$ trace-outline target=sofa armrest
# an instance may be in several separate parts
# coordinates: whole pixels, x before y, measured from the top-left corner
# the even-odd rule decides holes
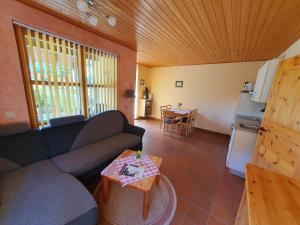
[[[125,132],[126,132],[137,135],[141,137],[143,137],[144,133],[145,133],[145,129],[140,127],[128,124],[129,125],[125,127]]]

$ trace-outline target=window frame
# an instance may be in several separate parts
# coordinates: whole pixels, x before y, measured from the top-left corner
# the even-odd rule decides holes
[[[115,76],[116,76],[114,96],[116,102],[115,106],[116,111],[119,107],[119,55],[91,46],[80,43],[69,39],[62,36],[51,33],[25,25],[15,21],[13,21],[13,26],[15,34],[18,49],[23,81],[24,86],[29,117],[31,128],[37,128],[42,125],[38,118],[38,114],[34,95],[33,84],[37,83],[42,84],[42,81],[35,81],[31,79],[30,62],[29,63],[28,53],[25,40],[26,30],[29,29],[32,31],[51,36],[56,39],[56,38],[71,42],[80,46],[80,60],[78,60],[81,70],[79,71],[79,75],[80,83],[76,82],[72,82],[74,86],[80,86],[80,94],[82,105],[82,113],[86,119],[89,117],[88,108],[88,94],[87,92],[89,87],[95,87],[95,84],[87,84],[87,76],[86,59],[87,49],[92,49],[111,56],[116,57],[116,67]],[[53,81],[43,81],[46,87],[49,82],[53,83]],[[64,83],[58,82],[60,87],[64,85],[68,82],[62,82]],[[102,88],[106,86],[105,84],[103,85],[97,85],[97,87]],[[48,121],[44,121],[44,124],[47,125]],[[68,83],[71,84],[70,80]]]

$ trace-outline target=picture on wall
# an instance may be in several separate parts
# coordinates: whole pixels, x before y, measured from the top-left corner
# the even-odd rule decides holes
[[[175,87],[178,88],[182,88],[183,86],[183,81],[176,81],[175,83]]]
[[[140,79],[140,85],[144,85],[144,79]]]

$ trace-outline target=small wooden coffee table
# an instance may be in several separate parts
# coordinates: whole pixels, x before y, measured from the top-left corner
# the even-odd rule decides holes
[[[156,185],[158,185],[160,180],[160,176],[158,175],[156,176],[148,177],[148,178],[128,184],[127,186],[136,190],[144,193],[143,210],[143,218],[146,219],[148,214],[149,206],[149,194],[151,190],[153,184],[156,183]],[[115,172],[109,175],[102,175],[103,187],[103,192],[104,202],[108,201],[110,189],[110,182],[112,182],[120,185],[121,187],[121,184],[118,178],[119,176],[118,171],[115,171]],[[151,159],[151,160],[157,167],[159,169],[162,163],[162,158],[150,155],[147,156]],[[122,154],[117,157],[117,159],[124,158],[136,154],[136,152],[131,150],[125,150]]]

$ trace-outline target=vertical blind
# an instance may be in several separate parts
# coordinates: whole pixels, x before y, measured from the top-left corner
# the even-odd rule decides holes
[[[87,87],[88,107],[88,111],[89,117],[103,111],[111,110],[117,108],[117,95],[116,91],[117,81],[117,58],[111,55],[92,48],[86,48],[86,69],[87,67],[86,76]]]
[[[48,123],[49,119],[54,118],[82,114],[88,117],[108,110],[117,109],[117,69],[118,57],[112,54],[93,48],[81,45],[72,41],[26,27],[15,25],[19,47],[23,71],[23,75],[31,123],[32,127],[44,126]]]

